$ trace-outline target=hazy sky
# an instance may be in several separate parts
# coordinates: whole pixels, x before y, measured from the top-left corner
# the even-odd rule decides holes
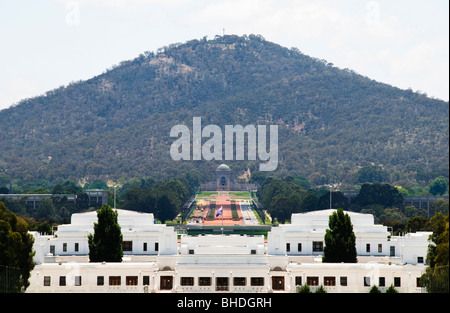
[[[289,48],[296,47],[307,55],[326,60],[341,68],[348,68],[373,79],[405,89],[409,88],[426,93],[430,96],[449,101],[449,0],[382,0],[376,1],[352,0],[123,0],[0,0],[0,109],[6,108],[22,99],[35,96],[73,81],[85,80],[101,73],[124,60],[132,59],[145,51],[154,51],[169,44],[218,35],[227,34],[259,34],[268,40]]]

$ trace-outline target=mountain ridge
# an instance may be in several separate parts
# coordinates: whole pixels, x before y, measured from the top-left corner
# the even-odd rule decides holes
[[[340,69],[325,61],[306,56],[296,48],[288,49],[267,41],[258,35],[240,36],[229,35],[209,40],[205,38],[162,48],[155,52],[145,52],[134,59],[122,62],[101,74],[87,80],[73,83],[48,92],[44,95],[22,101],[14,107],[0,111],[1,133],[0,169],[12,178],[26,179],[114,179],[146,176],[161,178],[176,176],[179,172],[197,170],[205,181],[210,178],[212,169],[223,161],[172,161],[169,156],[170,144],[175,140],[169,136],[171,126],[184,123],[192,129],[192,116],[201,116],[205,124],[228,125],[279,124],[279,167],[275,174],[306,177],[317,184],[335,181],[346,181],[352,184],[352,177],[359,168],[373,164],[380,165],[390,174],[390,182],[413,181],[418,171],[448,171],[448,102],[428,98],[421,94],[380,83],[347,69]],[[248,167],[254,172],[259,161],[229,161],[229,165],[235,169],[235,176]]]

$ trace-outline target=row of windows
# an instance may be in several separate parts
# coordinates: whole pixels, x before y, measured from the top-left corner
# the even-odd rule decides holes
[[[232,281],[234,286],[247,286],[247,277],[233,277]],[[212,277],[198,277],[198,286],[212,286]],[[264,286],[264,277],[250,277],[250,286]],[[181,282],[181,286],[194,286],[194,277],[181,277],[180,284]],[[221,286],[229,286],[229,277],[216,277],[216,285]]]
[[[216,277],[216,288],[227,290],[229,283],[229,277]],[[161,277],[161,289],[172,289],[172,276],[167,276]],[[122,285],[122,276],[108,276],[108,286],[118,286]],[[248,281],[247,277],[232,277],[233,286],[247,286]],[[336,276],[323,276],[323,286],[336,286]],[[138,285],[138,276],[125,276],[125,286],[134,286]],[[212,277],[198,277],[198,286],[212,286]],[[250,277],[250,286],[264,286],[264,277]],[[195,277],[181,277],[180,282],[182,286],[194,286]],[[309,286],[319,286],[319,276],[308,276],[305,283]],[[347,286],[348,281],[346,276],[339,276],[339,286]],[[376,282],[371,282],[371,277],[363,277],[363,285],[369,287]],[[97,286],[105,286],[105,276],[97,276]],[[378,277],[378,287],[386,287],[386,281],[385,277]],[[82,286],[82,276],[75,276],[74,286]],[[44,286],[51,286],[51,276],[44,276]],[[59,276],[59,286],[66,286],[66,276]],[[302,286],[302,276],[295,276],[295,286]],[[401,277],[394,277],[394,287],[401,287]],[[143,285],[149,285],[150,281],[150,276],[143,276]],[[416,283],[416,287],[421,287],[420,278],[417,278]],[[278,279],[283,285],[284,290],[284,277],[278,277]]]
[[[131,241],[123,241],[122,243],[122,247],[123,251],[129,252],[133,251],[133,242]],[[62,249],[63,253],[68,251],[68,245],[67,243],[63,243]],[[144,252],[148,251],[148,243],[144,242],[142,247]],[[77,252],[79,251],[79,243],[74,243],[74,251]],[[50,249],[50,253],[54,254],[55,256],[55,246],[51,244]],[[157,242],[155,243],[154,244],[154,251],[159,251],[159,243]]]
[[[332,276],[323,276],[323,286],[336,286],[336,277]],[[319,286],[319,277],[315,276],[308,276],[306,279],[306,284],[310,286]],[[363,286],[368,287],[376,282],[371,282],[371,277],[363,277]],[[340,276],[339,279],[339,286],[347,286],[348,282],[346,276]],[[386,287],[386,281],[385,277],[378,277],[378,287]],[[302,286],[302,276],[295,276],[295,286]],[[394,277],[394,287],[401,287],[401,277]],[[417,278],[416,283],[416,287],[421,287],[420,278]]]
[[[108,286],[120,286],[122,283],[122,276],[108,276]],[[125,285],[130,286],[134,286],[138,285],[138,276],[125,276]],[[97,286],[105,286],[105,276],[97,276]],[[59,286],[67,286],[66,276],[59,276]],[[74,286],[82,286],[82,276],[75,276]],[[44,276],[44,286],[51,286],[51,276]],[[150,280],[150,276],[143,276],[143,285],[149,285]]]
[[[314,252],[323,252],[323,242],[321,241],[313,241],[312,245],[313,251]],[[302,243],[297,243],[297,252],[302,252]],[[367,243],[369,244],[366,244],[366,252],[369,253],[371,252],[371,244]],[[287,252],[291,252],[291,245],[290,243],[286,243],[286,250]],[[378,253],[382,253],[383,251],[382,244],[378,244]]]

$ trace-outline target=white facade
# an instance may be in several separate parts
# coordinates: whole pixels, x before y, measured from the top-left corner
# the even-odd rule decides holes
[[[118,222],[120,226],[124,242],[129,242],[124,247],[124,255],[157,254],[177,254],[177,236],[173,227],[169,227],[164,224],[155,224],[153,214],[149,213],[142,213],[124,210],[117,210],[118,214]],[[50,254],[54,256],[73,255],[89,255],[88,234],[94,234],[94,225],[97,221],[97,212],[91,212],[73,214],[71,218],[71,224],[60,225],[54,235],[41,235],[36,232],[32,232],[35,239],[34,248],[36,252],[34,260],[37,264],[44,262],[44,258]]]
[[[419,232],[402,236],[392,236],[388,230],[387,226],[379,225],[374,224],[374,220],[373,215],[351,212],[344,212],[350,216],[356,239],[356,248],[358,256],[387,256],[400,258],[402,263],[407,263],[411,264],[424,263],[426,256],[429,242],[427,241],[432,232]],[[323,255],[324,239],[325,234],[328,227],[329,217],[335,210],[322,210],[305,213],[292,214],[291,224],[286,224],[275,227],[268,233],[268,253],[276,255]]]
[[[182,236],[178,242],[174,228],[154,224],[153,215],[126,211],[118,210],[123,237],[131,251],[126,251],[122,263],[88,263],[87,233],[93,232],[93,223],[97,221],[96,212],[73,214],[71,225],[60,225],[54,236],[41,236],[34,232],[37,264],[31,274],[28,292],[249,292],[295,292],[300,285],[308,284],[313,290],[322,284],[328,292],[367,292],[375,284],[382,290],[392,285],[400,292],[422,292],[418,280],[425,270],[424,261],[428,244],[428,233],[416,233],[391,237],[386,227],[374,224],[372,215],[349,212],[357,239],[358,263],[322,263],[320,249],[328,222],[329,210],[293,215],[291,224],[271,228],[266,244],[263,236],[216,235]],[[150,249],[152,243],[158,243],[158,251]],[[395,247],[395,256],[390,256],[391,246]],[[368,245],[375,250],[367,253]],[[51,248],[55,255],[47,256]],[[69,247],[74,247],[78,242],[78,251]],[[381,243],[381,252],[377,249]],[[295,250],[301,246],[300,252]]]

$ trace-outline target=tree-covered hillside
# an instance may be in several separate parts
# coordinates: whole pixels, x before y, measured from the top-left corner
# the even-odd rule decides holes
[[[88,181],[138,177],[170,178],[191,170],[197,171],[205,181],[210,179],[211,171],[223,161],[175,161],[170,158],[170,147],[175,138],[170,138],[170,129],[177,124],[186,124],[192,131],[192,117],[202,117],[202,125],[215,124],[224,129],[224,125],[275,124],[279,125],[279,164],[275,174],[281,176],[301,176],[316,184],[342,181],[351,184],[357,182],[359,169],[376,164],[386,173],[385,181],[392,182],[416,181],[429,174],[430,178],[448,174],[449,140],[449,104],[409,90],[403,90],[377,82],[347,69],[339,69],[328,63],[302,54],[297,48],[289,49],[264,40],[261,36],[218,36],[213,40],[201,39],[162,48],[155,52],[146,52],[133,59],[122,63],[89,80],[77,82],[48,92],[44,95],[24,100],[15,106],[0,112],[0,174],[10,179],[37,180],[84,179]],[[227,161],[236,176],[249,167],[252,172],[257,170],[261,160],[251,161]]]

